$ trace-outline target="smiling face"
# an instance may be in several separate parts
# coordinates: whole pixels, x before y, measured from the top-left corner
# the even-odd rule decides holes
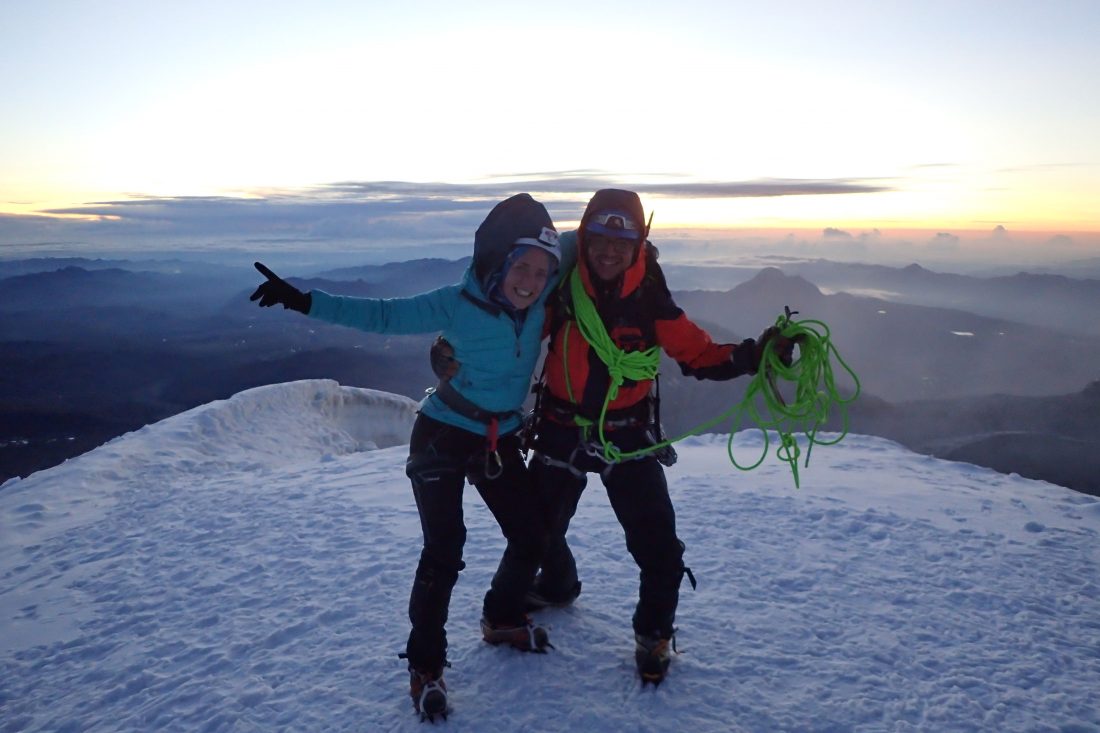
[[[553,257],[547,251],[531,247],[511,264],[501,284],[501,291],[505,298],[518,310],[526,309],[537,300],[545,287],[554,267]]]
[[[635,249],[638,245],[637,241],[625,238],[611,237],[603,234],[587,233],[585,241],[589,271],[602,281],[611,281],[620,276],[633,262]]]

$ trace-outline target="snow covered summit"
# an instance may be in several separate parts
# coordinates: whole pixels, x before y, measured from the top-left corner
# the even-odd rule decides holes
[[[592,479],[570,534],[585,588],[575,607],[542,613],[557,649],[543,657],[488,646],[479,640],[480,600],[504,543],[475,491],[466,492],[467,565],[454,592],[449,627],[453,714],[444,727],[457,731],[1099,731],[1100,723],[1099,500],[1055,486],[917,455],[878,437],[849,436],[838,446],[816,449],[796,491],[787,467],[772,459],[748,474],[730,467],[721,435],[685,441],[669,480],[698,591],[683,586],[677,656],[664,686],[642,690],[634,675],[630,623],[638,576],[598,481]],[[420,545],[420,527],[403,469],[415,403],[400,397],[314,380],[254,389],[133,432],[78,458],[0,487],[0,731],[264,731],[425,730],[412,713],[403,663],[396,658],[407,633],[405,607]],[[761,439],[750,430],[735,437],[735,452],[754,461]]]

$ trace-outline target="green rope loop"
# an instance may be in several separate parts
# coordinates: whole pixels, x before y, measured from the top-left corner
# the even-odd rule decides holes
[[[779,433],[780,445],[776,452],[777,458],[790,466],[797,488],[799,484],[798,462],[801,452],[793,433],[800,431],[806,435],[807,445],[804,467],[808,465],[813,445],[836,445],[848,432],[847,406],[857,398],[861,388],[858,377],[840,356],[831,340],[829,329],[823,322],[815,320],[792,321],[785,315],[778,318],[776,324],[782,335],[798,344],[799,355],[789,366],[782,363],[771,342],[765,345],[759,370],[750,382],[742,401],[732,409],[738,419],[727,440],[727,453],[732,464],[740,470],[752,470],[762,463],[769,450],[769,428]],[[749,467],[739,464],[733,454],[732,443],[745,412],[760,429],[764,437],[764,445],[760,458]],[[842,431],[833,441],[818,440],[817,431],[828,419],[830,410],[834,405],[840,408],[842,415]],[[855,386],[853,394],[845,399],[837,389],[832,364],[834,358],[849,375]],[[775,383],[777,379],[795,384],[795,395],[793,401],[785,402]]]

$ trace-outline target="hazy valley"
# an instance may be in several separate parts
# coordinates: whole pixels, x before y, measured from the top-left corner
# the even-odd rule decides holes
[[[862,394],[847,413],[847,429],[890,438],[916,450],[1054,482],[1100,495],[1100,326],[1085,314],[1100,312],[1100,281],[1045,273],[982,277],[935,273],[916,266],[897,268],[794,259],[778,268],[665,266],[669,283],[679,304],[719,341],[755,336],[789,306],[802,318],[823,321],[842,357],[859,378]],[[435,382],[426,361],[433,335],[388,337],[325,325],[282,310],[260,310],[246,299],[259,278],[252,268],[182,263],[66,259],[0,262],[0,480],[44,468],[153,421],[260,384],[319,377],[419,398]],[[436,259],[313,272],[295,282],[301,287],[375,297],[408,295],[457,281],[468,262]],[[668,433],[678,433],[715,416],[741,399],[746,380],[715,384],[684,378],[667,359],[662,374],[662,414]],[[854,386],[837,364],[838,384],[849,393]],[[827,427],[840,430],[844,416],[838,412]]]

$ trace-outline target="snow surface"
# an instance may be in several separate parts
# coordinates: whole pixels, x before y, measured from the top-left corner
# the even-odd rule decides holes
[[[630,621],[638,576],[599,481],[592,480],[570,533],[585,588],[575,607],[539,613],[557,649],[542,657],[488,646],[478,636],[480,601],[504,544],[475,491],[466,492],[467,565],[454,592],[449,625],[452,716],[440,728],[455,731],[1100,731],[1100,595],[1097,578],[1100,500],[1053,485],[918,455],[884,439],[852,435],[835,447],[817,447],[796,491],[788,468],[774,459],[749,474],[731,468],[720,435],[688,440],[668,477],[698,591],[684,585],[678,617],[680,650],[661,688],[641,688],[633,667]],[[0,731],[427,731],[413,714],[401,651],[407,632],[407,598],[420,547],[420,526],[403,469],[415,404],[406,398],[315,380],[258,388],[127,434],[79,458],[0,487]],[[742,464],[758,456],[760,436],[747,430],[734,443]]]

